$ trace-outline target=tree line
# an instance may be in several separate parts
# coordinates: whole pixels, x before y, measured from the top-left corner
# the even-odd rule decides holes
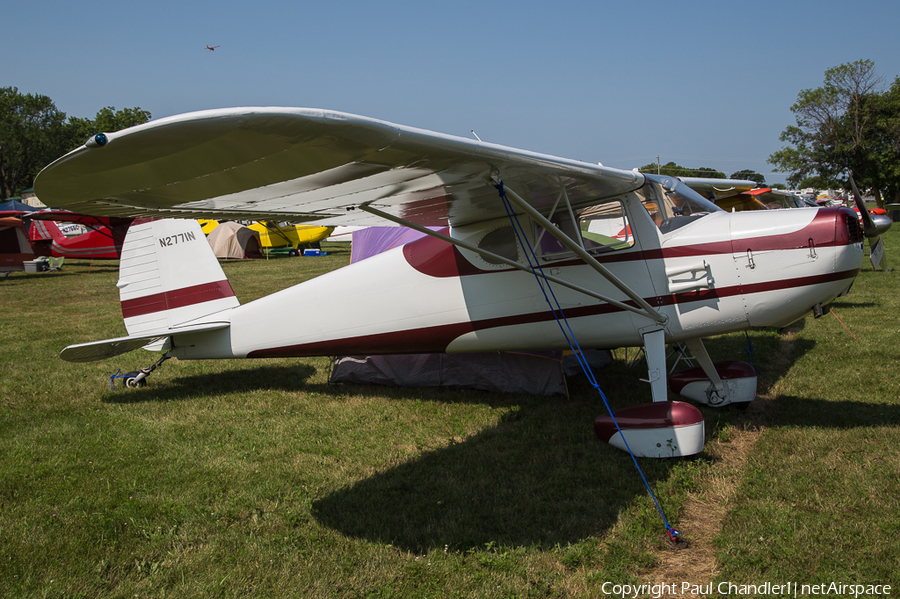
[[[801,91],[791,109],[797,121],[782,132],[779,140],[792,144],[772,154],[767,161],[779,170],[791,173],[787,181],[796,187],[833,188],[847,188],[848,172],[852,174],[859,187],[871,190],[880,207],[883,198],[893,202],[900,201],[900,76],[889,85],[878,73],[872,60],[860,60],[827,69],[822,87]]]
[[[900,76],[888,85],[871,60],[860,60],[828,69],[821,87],[801,91],[792,109],[796,122],[783,131],[779,139],[789,145],[770,155],[767,161],[780,171],[790,173],[787,180],[792,187],[847,188],[848,173],[852,173],[858,185],[872,191],[880,205],[883,198],[900,203]],[[66,117],[47,96],[21,93],[14,87],[0,88],[0,201],[13,196],[20,190],[30,186],[41,168],[81,144],[94,133],[115,131],[149,121],[151,114],[140,108],[102,108],[93,119]],[[640,167],[639,171],[677,176],[726,178],[725,174],[712,168],[689,169],[670,162],[665,165],[650,164]],[[742,170],[731,174],[728,178],[753,180],[762,185],[766,183],[763,176],[751,170]]]
[[[678,177],[688,177],[750,180],[754,181],[759,185],[765,185],[765,177],[761,174],[749,169],[737,171],[727,176],[724,172],[708,167],[690,168],[681,166],[671,161],[663,165],[652,163],[639,167],[639,171],[643,173],[659,174]],[[775,185],[782,187],[784,185],[777,184]]]
[[[21,94],[16,87],[2,87],[0,91],[0,201],[16,196],[19,190],[30,187],[39,171],[46,165],[82,144],[92,135],[99,132],[112,132],[149,121],[151,113],[138,107],[117,110],[111,106],[100,109],[94,119],[70,117],[58,109],[49,97],[37,94]]]

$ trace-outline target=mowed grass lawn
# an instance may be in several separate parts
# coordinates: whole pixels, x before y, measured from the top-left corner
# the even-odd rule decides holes
[[[0,597],[600,597],[604,583],[679,582],[668,578],[673,557],[704,562],[681,571],[736,584],[773,582],[890,584],[900,593],[900,399],[900,274],[873,272],[867,261],[850,295],[834,302],[835,313],[788,328],[724,336],[707,342],[715,359],[745,359],[749,339],[760,375],[760,399],[745,412],[705,409],[708,449],[695,459],[639,461],[670,519],[693,544],[675,552],[662,539],[664,527],[629,457],[595,439],[591,425],[604,406],[582,377],[569,379],[570,398],[495,394],[474,391],[329,384],[329,358],[197,362],[169,360],[139,390],[111,389],[109,374],[150,365],[156,354],[136,352],[96,364],[66,364],[56,354],[69,344],[125,335],[116,291],[117,263],[68,261],[61,273],[12,274],[0,286]],[[242,303],[349,263],[347,244],[325,244],[326,257],[227,262],[222,265]],[[644,371],[627,366],[625,350],[616,351],[616,362],[596,374],[614,408],[650,400]],[[900,268],[900,230],[886,235],[889,261]]]

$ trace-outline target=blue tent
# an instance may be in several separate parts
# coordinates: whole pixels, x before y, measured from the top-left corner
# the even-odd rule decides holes
[[[39,209],[28,205],[23,203],[19,201],[16,198],[12,198],[0,204],[0,211],[20,211],[31,212],[38,211]]]

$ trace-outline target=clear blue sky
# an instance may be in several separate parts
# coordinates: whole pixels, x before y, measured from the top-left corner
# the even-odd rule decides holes
[[[825,69],[860,59],[871,59],[888,82],[900,74],[900,3],[896,0],[787,0],[738,3],[720,0],[675,2],[529,1],[321,1],[252,0],[124,2],[120,0],[1,0],[5,39],[0,54],[0,85],[49,96],[66,115],[92,118],[104,106],[144,108],[156,118],[199,109],[247,105],[273,105],[330,108],[455,135],[470,136],[472,128],[485,141],[628,169],[659,160],[691,167],[708,166],[729,173],[748,167],[762,173],[771,184],[785,179],[773,173],[765,158],[782,147],[778,134],[794,121],[790,108],[801,89],[821,86]]]

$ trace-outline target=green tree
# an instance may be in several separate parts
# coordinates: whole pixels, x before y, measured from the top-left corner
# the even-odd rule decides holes
[[[57,109],[51,99],[45,96],[33,94],[21,94],[16,87],[0,87],[0,201],[15,196],[18,190],[30,186],[34,178],[42,167],[66,151],[66,115]]]
[[[638,169],[641,172],[666,175],[670,176],[681,177],[726,178],[724,173],[715,170],[707,167],[702,167],[695,169],[680,166],[671,161],[666,164],[661,166],[656,163],[652,163],[643,166]]]
[[[151,117],[151,113],[140,108],[125,108],[118,110],[111,106],[99,110],[94,119],[90,119],[74,117],[68,120],[68,129],[67,133],[69,150],[74,149],[82,144],[93,135],[99,133],[110,133],[147,122]]]
[[[765,185],[765,177],[761,174],[749,169],[744,169],[731,174],[729,178],[733,179],[746,180],[750,180],[754,181],[760,185]]]
[[[700,167],[693,170],[695,177],[714,178],[725,179],[726,177],[725,173],[709,167]]]
[[[872,188],[879,200],[879,191],[889,200],[894,203],[900,202],[900,77],[897,77],[887,91],[877,97],[873,107],[875,118],[873,124],[875,135],[869,146],[870,150],[868,158],[870,170],[863,182]]]
[[[900,183],[897,148],[900,141],[900,91],[897,80],[887,91],[871,60],[860,60],[826,70],[823,87],[802,90],[791,110],[795,116],[796,124],[785,129],[779,139],[792,145],[772,154],[767,160],[780,170],[792,173],[787,180],[796,187],[804,179],[814,178],[821,187],[843,187],[847,171],[852,171],[858,183],[873,190],[879,202],[884,189],[896,194]]]
[[[126,108],[119,110],[109,106],[101,109],[93,120],[75,117],[67,119],[66,114],[58,110],[50,98],[40,95],[19,93],[17,87],[0,88],[0,201],[14,196],[19,189],[31,186],[36,175],[44,166],[85,142],[91,135],[101,132],[112,132],[143,123],[150,119],[150,113],[140,108]]]

